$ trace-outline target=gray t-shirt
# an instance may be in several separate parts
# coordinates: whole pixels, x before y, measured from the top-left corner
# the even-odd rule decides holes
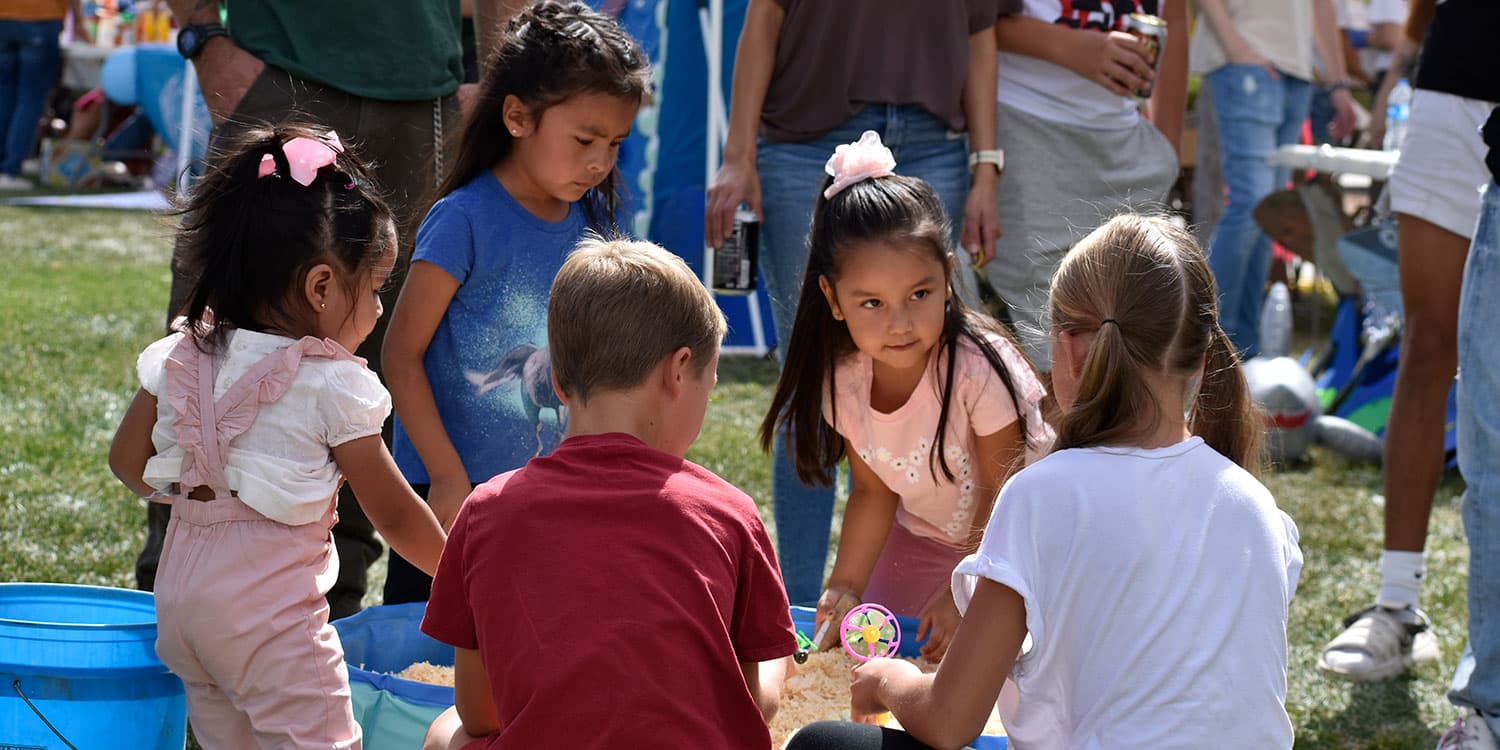
[[[961,95],[967,74],[968,36],[993,26],[1002,9],[1021,5],[1017,0],[776,0],[785,12],[771,80],[761,115],[762,132],[770,141],[803,141],[818,138],[870,104],[914,104],[922,107],[957,131],[966,129]]]

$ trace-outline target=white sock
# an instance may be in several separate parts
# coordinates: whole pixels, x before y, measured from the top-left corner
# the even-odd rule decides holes
[[[1418,607],[1421,583],[1425,575],[1425,557],[1423,552],[1384,550],[1380,565],[1381,585],[1377,601],[1378,605],[1391,609],[1401,609],[1409,606],[1413,608]]]

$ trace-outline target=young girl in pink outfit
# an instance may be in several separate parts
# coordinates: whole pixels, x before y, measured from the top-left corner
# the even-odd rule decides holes
[[[380,437],[390,398],[363,360],[350,354],[371,331],[382,310],[378,295],[395,263],[396,237],[392,215],[363,166],[343,149],[335,134],[298,126],[251,130],[215,162],[184,208],[184,244],[196,283],[175,333],[148,346],[137,361],[141,387],[124,417],[110,449],[110,468],[135,493],[173,506],[156,585],[159,656],[186,684],[189,716],[196,736],[205,748],[359,748],[362,736],[352,714],[347,671],[324,596],[337,575],[338,561],[330,536],[339,484],[346,476],[377,531],[406,557],[430,573],[437,563],[445,537],[434,516],[402,479]]]
[[[948,583],[954,566],[977,542],[1002,481],[1045,448],[1051,437],[1038,406],[1046,391],[1008,331],[1000,324],[965,307],[950,284],[954,266],[948,219],[933,189],[922,180],[894,175],[894,158],[874,132],[866,132],[858,143],[840,146],[825,168],[829,176],[815,208],[809,243],[809,260],[782,373],[760,435],[765,446],[785,426],[802,480],[827,483],[830,470],[848,456],[851,488],[832,574],[818,605],[814,633],[830,644],[838,628],[829,626],[862,600],[882,604],[897,614],[922,618],[916,637],[929,639],[923,655],[939,660],[959,618]]]

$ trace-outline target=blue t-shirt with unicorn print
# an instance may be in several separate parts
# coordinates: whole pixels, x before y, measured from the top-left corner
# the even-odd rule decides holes
[[[546,454],[560,442],[566,412],[552,390],[546,326],[548,294],[556,273],[587,228],[581,205],[574,204],[566,218],[556,223],[541,220],[518,203],[488,169],[467,184],[436,202],[418,231],[412,261],[428,261],[445,271],[460,283],[427,349],[424,362],[440,418],[473,483],[519,467],[534,456]],[[392,451],[402,474],[413,484],[431,483],[426,469],[397,416]]]

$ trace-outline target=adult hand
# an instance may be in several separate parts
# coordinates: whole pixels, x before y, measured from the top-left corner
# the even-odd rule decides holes
[[[196,62],[196,70],[203,95],[214,125],[221,125],[229,119],[239,106],[241,99],[265,68],[263,62],[225,37],[216,37],[209,40]]]
[[[905,672],[920,674],[920,670],[912,662],[888,658],[874,658],[853,668],[851,672],[850,694],[851,698],[851,720],[863,723],[875,723],[875,719],[881,714],[889,712],[889,708],[881,694],[882,687],[888,678]]]
[[[1243,39],[1238,39],[1237,43],[1227,46],[1225,50],[1227,56],[1232,64],[1257,66],[1265,69],[1273,80],[1279,80],[1281,74],[1269,60],[1249,46]]]
[[[927,640],[921,650],[922,657],[933,664],[939,662],[945,654],[962,618],[957,608],[949,586],[944,585],[932,597],[920,613],[916,637],[918,641]]]
[[[1336,140],[1340,140],[1352,134],[1355,128],[1357,118],[1356,113],[1357,105],[1348,89],[1341,88],[1330,94],[1331,102],[1335,110],[1334,117],[1329,127],[1329,135]]]
[[[975,269],[981,268],[995,255],[995,244],[1002,231],[999,222],[996,196],[1000,174],[988,164],[980,164],[976,172],[966,201],[960,241],[963,247],[969,254]]]
[[[1142,39],[1128,33],[1113,31],[1106,34],[1092,33],[1075,35],[1077,48],[1069,57],[1071,70],[1121,96],[1132,96],[1154,79],[1154,71]]]
[[[446,532],[450,531],[454,521],[465,499],[472,490],[472,485],[467,478],[439,478],[433,479],[428,492],[428,503],[442,528]]]
[[[839,642],[840,635],[839,630],[843,619],[850,610],[861,603],[860,598],[848,589],[831,587],[823,592],[819,599],[815,612],[814,636],[818,650],[827,650]]]
[[[734,224],[734,216],[740,204],[747,204],[757,217],[761,218],[761,196],[758,173],[753,158],[726,158],[716,174],[707,192],[705,216],[705,241],[708,246],[719,247],[732,232]]]

